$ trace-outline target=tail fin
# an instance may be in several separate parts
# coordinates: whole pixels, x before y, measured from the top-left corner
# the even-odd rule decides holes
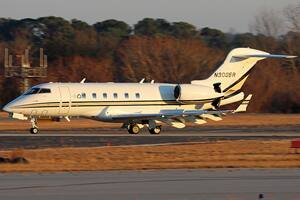
[[[296,56],[278,55],[272,55],[266,52],[261,51],[249,48],[236,48],[231,51],[228,55],[223,63],[208,79],[204,80],[195,80],[190,83],[195,84],[202,84],[213,87],[212,86],[217,83],[221,85],[220,86],[223,93],[232,91],[231,92],[239,90],[242,87],[249,75],[254,66],[257,62],[266,58],[293,58]]]

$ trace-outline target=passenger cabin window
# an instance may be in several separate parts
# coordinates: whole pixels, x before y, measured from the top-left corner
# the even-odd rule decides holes
[[[106,99],[107,99],[107,93],[103,93],[103,98]]]
[[[41,93],[51,93],[51,90],[47,88],[33,88],[29,90],[30,91],[25,92],[24,96],[25,95],[40,94]]]
[[[127,100],[129,98],[129,94],[127,93],[124,94],[124,95]]]
[[[92,93],[92,98],[95,99],[97,98],[97,94],[96,93]]]
[[[115,99],[118,98],[118,94],[116,93],[114,93],[113,96]]]
[[[81,96],[81,98],[85,99],[86,97],[86,93],[82,93]]]
[[[140,99],[140,93],[136,93],[135,95],[137,99]]]

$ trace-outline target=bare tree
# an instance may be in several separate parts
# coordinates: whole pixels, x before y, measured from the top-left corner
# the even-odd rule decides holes
[[[288,29],[295,32],[300,32],[300,3],[293,5],[291,5],[287,6],[283,11],[285,17],[288,24]]]
[[[286,53],[292,55],[299,55],[300,51],[299,47],[300,45],[300,3],[296,4],[292,4],[283,9],[283,12],[287,26],[287,31],[288,33],[284,36],[283,41],[283,48],[285,52]],[[299,59],[294,59],[289,61],[288,65],[291,67],[293,74],[295,74],[299,72]]]
[[[277,37],[284,33],[284,29],[283,20],[282,16],[278,12],[274,10],[263,9],[257,14],[254,21],[249,27],[250,31],[255,33],[258,34],[262,34],[266,36]]]

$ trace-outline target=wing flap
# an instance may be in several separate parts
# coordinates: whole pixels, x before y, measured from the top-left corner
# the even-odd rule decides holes
[[[226,114],[231,113],[245,112],[252,97],[251,93],[247,97],[236,110],[185,110],[181,109],[167,110],[162,110],[158,113],[142,113],[142,112],[123,114],[117,114],[111,115],[111,118],[115,120],[149,120],[151,119],[161,121],[175,127],[183,127],[186,121],[189,121],[197,124],[201,124],[206,123],[206,118],[214,121],[218,121],[222,120],[221,116]]]
[[[205,114],[201,115],[202,117],[215,121],[220,121],[223,119],[221,117],[211,114]]]
[[[159,113],[140,113],[128,114],[112,115],[111,118],[115,120],[119,120],[126,119],[130,120],[131,119],[147,119],[166,118],[173,118],[182,123],[184,122],[184,118],[181,117],[190,116],[197,116],[206,114],[211,115],[220,115],[234,112],[231,110],[218,110],[214,111],[202,110],[163,110]]]
[[[175,128],[180,128],[178,129],[185,128],[186,125],[184,125],[186,124],[178,121],[175,121],[175,120],[168,118],[164,119],[161,119],[160,121],[166,124]]]
[[[120,120],[129,119],[127,120],[136,119],[142,120],[145,119],[153,119],[161,117],[162,115],[158,113],[156,114],[139,113],[134,113],[136,114],[125,114],[117,115],[113,115],[110,117],[114,120]]]

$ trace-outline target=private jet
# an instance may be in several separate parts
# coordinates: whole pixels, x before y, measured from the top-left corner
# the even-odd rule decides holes
[[[228,55],[223,63],[211,76],[203,80],[194,80],[189,84],[154,83],[154,81],[147,83],[143,80],[138,83],[86,83],[85,79],[78,83],[46,83],[35,86],[11,102],[4,106],[3,110],[9,113],[12,118],[23,120],[30,120],[32,127],[29,131],[33,134],[38,134],[38,128],[37,119],[42,117],[59,118],[64,118],[69,121],[71,117],[82,117],[102,121],[123,123],[122,127],[127,129],[130,134],[138,134],[142,128],[147,128],[151,134],[159,134],[161,131],[161,124],[166,124],[176,128],[184,128],[187,122],[198,124],[202,124],[206,123],[208,119],[216,121],[222,120],[222,116],[230,113],[245,112],[252,96],[250,93],[245,99],[245,95],[241,89],[254,66],[257,62],[266,58],[293,58],[296,56],[280,55],[274,55],[261,51],[249,48],[238,48],[232,50]],[[242,101],[236,110],[220,110],[221,105],[222,106],[234,103]]]

